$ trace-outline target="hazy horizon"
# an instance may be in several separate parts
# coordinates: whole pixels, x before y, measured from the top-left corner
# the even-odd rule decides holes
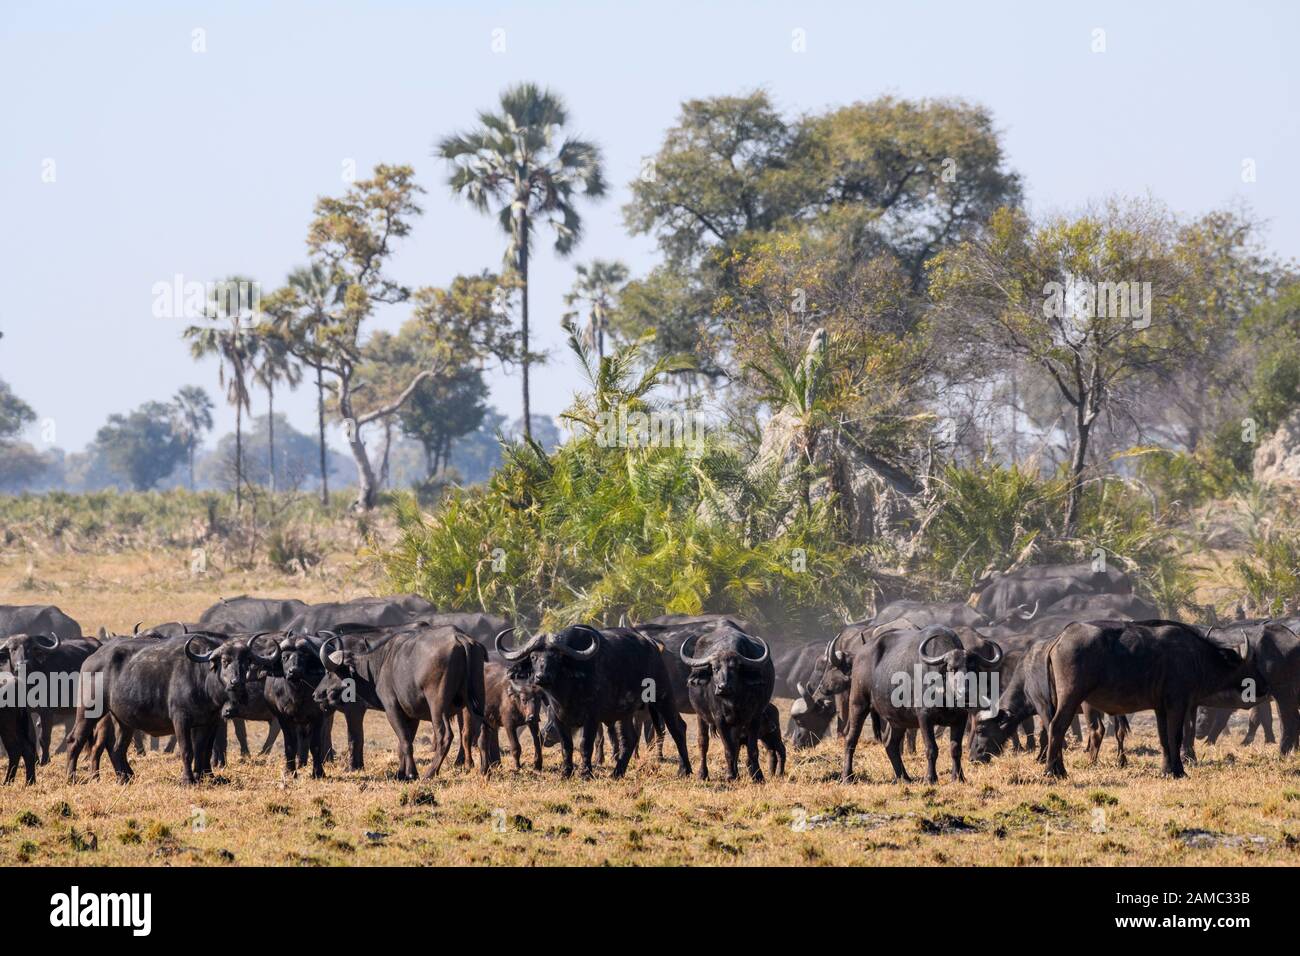
[[[1110,194],[1149,194],[1186,216],[1243,201],[1269,223],[1268,246],[1282,257],[1300,256],[1300,187],[1288,165],[1300,149],[1296,80],[1283,59],[1300,26],[1295,6],[1240,4],[1231,16],[1201,4],[949,5],[840,9],[816,3],[713,4],[660,4],[646,10],[585,4],[366,4],[234,4],[142,3],[117,11],[89,3],[10,3],[0,10],[0,68],[7,147],[0,156],[0,203],[9,226],[0,238],[5,297],[0,309],[0,376],[55,429],[50,443],[35,425],[28,434],[37,446],[81,450],[110,414],[171,396],[182,384],[201,384],[219,404],[215,437],[233,428],[234,415],[218,388],[215,361],[193,362],[180,335],[183,321],[152,316],[153,286],[178,274],[198,282],[245,273],[271,291],[306,257],[305,232],[316,196],[343,192],[343,163],[355,160],[358,179],[380,162],[411,164],[427,193],[411,236],[398,244],[390,272],[409,286],[447,284],[455,274],[500,268],[505,243],[496,223],[449,195],[444,164],[430,155],[437,137],[466,127],[512,82],[532,79],[566,98],[575,130],[602,145],[611,190],[599,205],[583,204],[586,237],[570,260],[556,259],[543,232],[533,264],[532,311],[537,337],[553,358],[534,372],[534,412],[558,414],[579,385],[558,324],[575,265],[595,257],[622,259],[640,276],[658,260],[653,237],[627,235],[620,211],[643,158],[657,151],[683,100],[764,88],[790,114],[893,94],[909,98],[960,96],[990,108],[1033,211],[1069,210]],[[512,420],[520,414],[518,369],[491,372],[492,402]],[[314,429],[314,389],[276,399],[299,431]],[[395,328],[410,314],[407,306],[379,311],[370,328]],[[1243,183],[1242,162],[1254,160],[1257,181]],[[1092,52],[1095,29],[1105,30],[1105,53]],[[492,52],[493,30],[504,30],[505,52]],[[805,31],[806,52],[791,49],[795,29]],[[207,52],[192,52],[195,29],[202,29]],[[254,390],[254,414],[265,413],[265,396]]]

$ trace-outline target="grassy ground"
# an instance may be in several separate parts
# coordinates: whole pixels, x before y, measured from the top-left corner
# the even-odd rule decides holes
[[[969,865],[1288,864],[1300,861],[1300,758],[1281,759],[1261,741],[1242,749],[1237,726],[1217,747],[1201,746],[1202,760],[1182,782],[1160,778],[1158,745],[1146,720],[1136,721],[1129,768],[1117,769],[1109,740],[1095,768],[1077,748],[1066,754],[1070,780],[1050,785],[1030,757],[1014,755],[967,770],[968,783],[898,786],[887,782],[887,763],[880,746],[860,747],[857,766],[869,781],[849,786],[838,784],[839,745],[829,740],[814,752],[791,753],[788,777],[761,785],[676,780],[673,763],[638,757],[626,780],[566,781],[557,776],[558,752],[548,750],[542,773],[504,771],[489,779],[448,769],[433,783],[397,783],[393,738],[381,713],[369,717],[367,769],[354,774],[332,764],[324,781],[283,777],[280,757],[235,759],[214,782],[190,788],[179,785],[178,758],[155,752],[134,760],[138,778],[125,788],[109,780],[65,784],[61,757],[40,772],[37,786],[0,788],[0,864],[240,865],[459,864],[918,864]],[[297,595],[309,600],[352,596],[378,588],[372,568],[358,555],[335,555],[310,577],[247,572],[190,574],[188,553],[159,551],[96,557],[67,554],[0,556],[0,603],[55,602],[87,626],[126,630],[138,620],[191,619],[220,595],[244,593]],[[423,734],[416,755],[423,768],[430,750]],[[923,757],[906,757],[913,774],[921,771]],[[251,725],[255,745],[263,739],[260,725]]]

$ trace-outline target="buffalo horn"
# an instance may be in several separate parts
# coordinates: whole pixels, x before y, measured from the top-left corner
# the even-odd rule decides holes
[[[60,646],[61,638],[56,634],[48,635],[32,635],[37,644],[43,648],[51,651],[55,650]],[[52,643],[46,643],[47,636]]]
[[[504,629],[495,636],[495,646],[497,651],[505,661],[513,663],[521,660],[533,651],[543,639],[543,635],[538,635],[528,639],[522,647],[511,650],[505,649],[502,645],[503,638],[517,629],[514,625]]]
[[[579,651],[557,641],[553,645],[555,649],[566,656],[579,661],[592,660],[601,649],[603,642],[603,636],[600,631],[593,627],[586,625],[575,625],[574,629],[589,632],[592,636],[592,642],[589,648]]]
[[[933,665],[941,663],[944,659],[944,655],[930,656],[926,654],[925,650],[929,642],[941,635],[937,634],[932,634],[922,642],[919,650],[919,654],[923,662]]]
[[[750,636],[750,640],[757,642],[763,649],[762,655],[757,658],[746,658],[751,664],[761,664],[767,661],[770,655],[770,649],[767,643],[760,637],[754,636]]]
[[[687,653],[687,647],[693,640],[697,642],[700,635],[691,635],[684,641],[679,649],[679,657],[684,664],[689,667],[701,667],[710,665],[711,657],[697,658],[692,656]]]
[[[197,654],[192,649],[192,645],[194,641],[199,635],[192,635],[186,642],[184,646],[186,656],[192,661],[196,663],[209,663],[215,651],[215,648],[209,650],[204,654]]]

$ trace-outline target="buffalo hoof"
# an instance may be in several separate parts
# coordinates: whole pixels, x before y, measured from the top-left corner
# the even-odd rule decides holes
[[[1120,754],[1117,763],[1119,768],[1125,768],[1128,764],[1128,760],[1126,755]]]
[[[755,770],[750,775],[751,781],[755,783],[765,783],[765,778],[761,770]]]
[[[679,765],[677,772],[677,777],[682,778],[689,778],[693,772],[688,763],[687,765]]]
[[[839,781],[843,784],[853,784],[858,782],[858,775],[855,773],[848,773],[846,774],[842,773]]]

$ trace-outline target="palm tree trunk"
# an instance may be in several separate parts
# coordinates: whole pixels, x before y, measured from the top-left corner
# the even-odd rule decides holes
[[[531,420],[529,374],[529,295],[528,272],[528,234],[526,213],[521,213],[516,218],[516,238],[521,286],[521,328],[523,421],[525,437],[531,440]]]
[[[321,501],[323,506],[328,506],[329,499],[325,429],[325,418],[324,391],[322,373],[322,368],[318,363],[315,367],[316,373],[316,382],[318,390],[318,416],[321,492]]]
[[[195,490],[194,475],[194,469],[195,451],[196,441],[190,440],[188,447],[188,463],[189,485],[191,491]]]
[[[268,398],[268,430],[269,452],[269,491],[274,494],[276,490],[274,423],[274,396],[273,387],[269,382],[267,386]]]

